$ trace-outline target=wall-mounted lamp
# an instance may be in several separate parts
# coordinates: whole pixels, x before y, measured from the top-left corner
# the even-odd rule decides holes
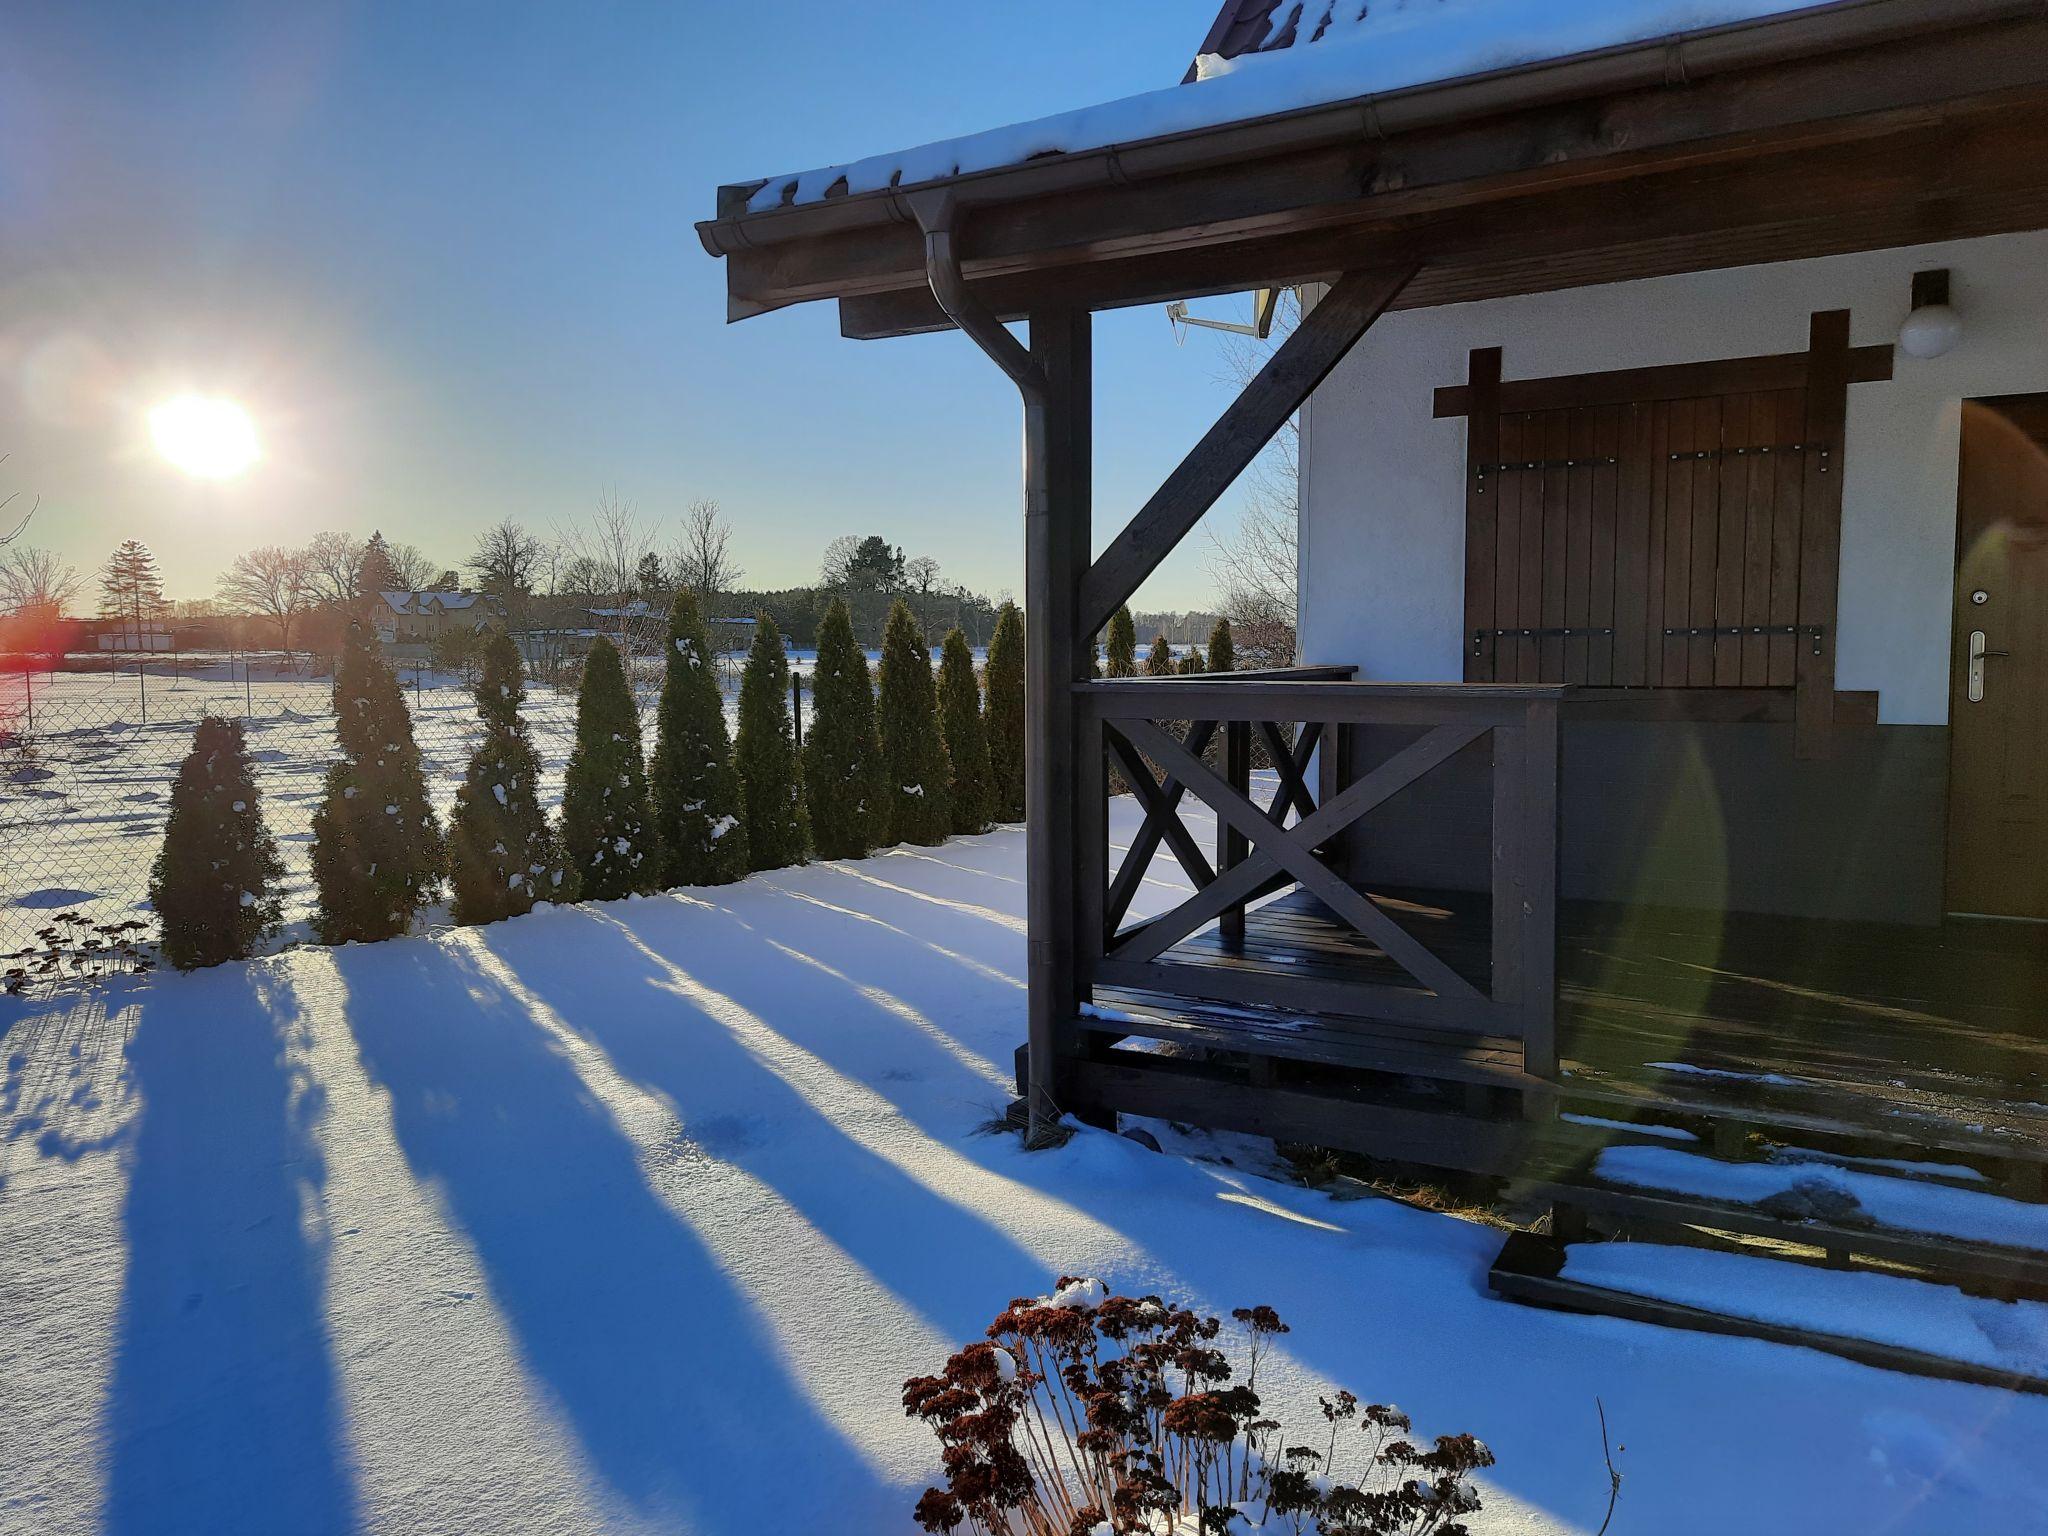
[[[1912,282],[1912,308],[1901,328],[1898,345],[1910,358],[1932,359],[1951,351],[1961,339],[1962,319],[1950,305],[1950,274],[1948,269],[1932,269],[1915,273]]]

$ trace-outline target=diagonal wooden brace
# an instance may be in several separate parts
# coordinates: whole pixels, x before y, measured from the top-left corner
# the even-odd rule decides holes
[[[1479,991],[1319,858],[1315,846],[1484,734],[1488,727],[1439,727],[1360,780],[1320,812],[1291,829],[1278,827],[1258,808],[1151,722],[1131,720],[1118,725],[1133,745],[1177,777],[1243,835],[1257,851],[1255,856],[1198,893],[1194,901],[1170,915],[1178,928],[1191,906],[1213,907],[1212,916],[1244,895],[1236,891],[1216,906],[1218,887],[1247,880],[1247,891],[1268,871],[1259,867],[1268,859],[1301,883],[1423,985],[1441,997],[1471,1002],[1485,1001]],[[1149,925],[1137,938],[1150,949],[1158,925]],[[1168,938],[1153,956],[1178,939]]]

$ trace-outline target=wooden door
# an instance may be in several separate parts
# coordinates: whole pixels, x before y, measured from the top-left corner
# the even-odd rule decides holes
[[[1963,411],[1952,688],[1947,903],[1951,912],[2048,921],[2048,394],[1966,402]]]

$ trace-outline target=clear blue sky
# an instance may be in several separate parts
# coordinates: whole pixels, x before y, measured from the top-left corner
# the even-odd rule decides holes
[[[157,549],[173,596],[206,596],[222,563],[248,545],[376,526],[454,565],[482,526],[508,513],[544,531],[613,490],[656,520],[711,496],[731,515],[750,582],[781,586],[811,579],[824,542],[840,532],[882,533],[978,589],[1022,588],[1015,392],[962,337],[843,342],[827,305],[725,326],[721,266],[704,255],[690,226],[712,212],[715,185],[922,142],[1172,83],[1212,19],[1208,0],[921,0],[873,6],[814,0],[583,4],[11,0],[0,12],[0,452],[0,485],[43,496],[34,536],[88,570],[130,534]],[[1220,344],[1199,332],[1181,349],[1154,307],[1098,320],[1098,544],[1139,503],[1228,398]],[[192,482],[149,450],[144,413],[165,396],[192,388],[245,401],[265,442],[265,462],[232,483]],[[1213,586],[1199,533],[1141,595],[1147,606],[1204,606]]]

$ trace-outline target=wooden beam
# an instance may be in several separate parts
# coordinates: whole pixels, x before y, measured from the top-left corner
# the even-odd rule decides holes
[[[1798,623],[1821,630],[1819,646],[1801,637],[1796,652],[1797,698],[1795,708],[1796,753],[1804,759],[1830,756],[1833,746],[1842,498],[1849,350],[1850,312],[1838,309],[1812,315],[1805,437],[1810,449],[1803,457],[1805,488],[1802,512]]]
[[[1077,725],[1072,686],[1090,674],[1090,652],[1075,640],[1074,599],[1090,546],[1092,436],[1091,317],[1083,311],[1053,310],[1031,317],[1030,354],[1043,376],[1043,388],[1027,396],[1025,468],[1027,851],[1027,989],[1029,1145],[1047,1145],[1063,1110],[1079,1003],[1078,932],[1083,910],[1076,873],[1086,865],[1075,801]]]
[[[1512,413],[1805,388],[1811,352],[1796,353],[1639,368],[1569,376],[1499,382],[1496,409]],[[1850,349],[1847,383],[1886,382],[1894,376],[1894,349],[1888,344]],[[1476,392],[1471,384],[1438,387],[1434,395],[1434,416],[1441,419],[1469,415]]]
[[[1245,469],[1400,292],[1416,269],[1411,265],[1392,272],[1362,271],[1346,275],[1315,307],[1089,571],[1082,583],[1078,640],[1085,646]]]

